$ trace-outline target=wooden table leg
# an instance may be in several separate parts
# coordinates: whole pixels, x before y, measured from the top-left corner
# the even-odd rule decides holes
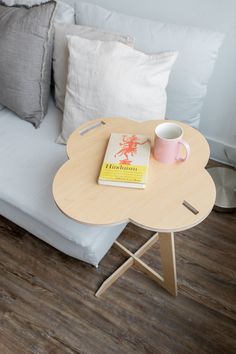
[[[118,249],[125,255],[129,257],[111,276],[106,279],[97,291],[95,295],[98,297],[102,295],[115,281],[127,271],[130,267],[134,265],[164,288],[173,295],[176,296],[177,294],[176,271],[175,259],[174,238],[174,233],[156,233],[140,248],[134,254],[121,244],[116,241],[114,245]],[[143,262],[140,258],[147,250],[153,246],[158,239],[160,240],[160,249],[161,257],[163,268],[164,277],[161,276],[151,268]]]
[[[96,297],[98,297],[102,295],[117,279],[121,276],[133,265],[134,261],[132,258],[129,258],[109,277],[107,278],[99,288],[95,294]]]
[[[157,242],[158,238],[157,232],[156,234],[151,237],[146,243],[133,254],[126,248],[118,242],[116,241],[114,244],[115,247],[124,254],[124,255],[129,257],[115,272],[111,274],[111,276],[106,279],[100,287],[95,294],[96,297],[99,297],[121,276],[134,264],[136,258],[140,257],[150,248]]]
[[[160,245],[160,250],[162,265],[163,266],[164,280],[163,287],[174,296],[177,296],[177,286],[176,267],[175,254],[174,237],[174,233],[172,232],[170,233],[158,233],[159,237]]]

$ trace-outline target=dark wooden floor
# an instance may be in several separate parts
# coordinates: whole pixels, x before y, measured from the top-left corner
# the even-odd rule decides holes
[[[151,280],[136,270],[131,269],[120,279],[99,299],[94,296],[94,292],[103,281],[124,259],[114,248],[110,250],[98,269],[67,256],[54,249],[3,218],[0,218],[0,354],[48,354],[80,353],[89,354],[136,354],[141,353],[152,354],[179,353],[204,354],[208,353],[221,354],[236,353],[236,214],[225,214],[213,212],[204,222],[191,230],[177,233],[175,237],[179,294],[177,298],[172,297]],[[119,239],[133,251],[150,236],[151,232],[129,225]],[[160,270],[158,244],[142,258],[154,268]]]

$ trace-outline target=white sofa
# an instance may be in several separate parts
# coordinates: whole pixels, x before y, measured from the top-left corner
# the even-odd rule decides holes
[[[20,119],[13,113],[7,109],[0,110],[0,215],[14,222],[44,241],[67,254],[96,266],[107,252],[127,224],[111,227],[97,227],[81,225],[63,215],[54,202],[52,194],[52,183],[54,176],[58,169],[67,159],[65,146],[56,144],[55,140],[60,131],[62,118],[51,97],[49,104],[48,112],[39,129],[34,129],[31,124]]]
[[[6,109],[0,110],[0,214],[11,220],[41,239],[67,254],[96,266],[109,249],[127,224],[110,227],[97,227],[81,225],[62,214],[54,203],[52,192],[52,186],[53,178],[58,169],[67,159],[65,146],[56,144],[55,141],[60,132],[62,118],[61,113],[55,106],[53,99],[51,98],[49,104],[48,112],[39,129],[34,129],[31,124],[20,119],[13,113]],[[171,76],[171,89],[168,95],[169,106],[167,110],[171,119],[181,119],[197,127],[200,119],[200,110],[206,92],[208,80],[213,69],[220,45],[223,39],[221,34],[193,28],[174,26],[162,23],[127,17],[122,15],[110,13],[100,8],[94,8],[87,4],[79,6],[77,0],[76,13],[77,24],[104,28],[134,37],[138,49],[149,52],[156,52],[172,50],[180,51],[177,65]],[[75,0],[62,0],[72,5]],[[183,84],[183,77],[188,81]]]

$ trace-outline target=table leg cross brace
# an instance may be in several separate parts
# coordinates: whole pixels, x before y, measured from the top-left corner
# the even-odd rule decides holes
[[[112,275],[105,280],[98,290],[95,295],[98,297],[104,293],[109,287],[133,265],[142,271],[151,278],[173,295],[175,296],[177,295],[176,272],[175,261],[174,238],[174,233],[156,233],[140,248],[134,253],[130,252],[129,250],[117,241],[114,243],[115,247],[121,251],[125,255],[129,257]],[[155,271],[141,260],[140,257],[159,240],[160,244],[161,257],[163,268],[164,277],[161,276]]]

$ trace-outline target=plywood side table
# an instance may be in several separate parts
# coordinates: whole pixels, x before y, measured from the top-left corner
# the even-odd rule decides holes
[[[162,164],[156,161],[151,153],[147,185],[145,190],[97,185],[97,181],[107,144],[111,133],[124,133],[143,134],[149,137],[153,144],[155,127],[164,121],[154,121],[139,122],[123,118],[105,118],[91,121],[83,125],[70,136],[67,146],[68,160],[58,171],[53,182],[53,193],[56,203],[63,213],[81,223],[99,226],[112,225],[127,222],[131,222],[143,228],[156,232],[136,253],[132,253],[117,241],[114,245],[129,258],[102,284],[96,293],[96,297],[100,295],[108,288],[129,268],[134,265],[149,276],[173,295],[177,295],[176,269],[175,260],[174,232],[188,229],[195,226],[205,219],[212,209],[215,199],[215,184],[205,168],[209,158],[209,147],[204,137],[196,130],[182,123],[177,123],[182,126],[184,133],[184,139],[190,144],[191,152],[189,160],[185,162],[177,162],[171,165]],[[160,250],[163,269],[163,278],[139,258],[158,240],[160,244]]]

